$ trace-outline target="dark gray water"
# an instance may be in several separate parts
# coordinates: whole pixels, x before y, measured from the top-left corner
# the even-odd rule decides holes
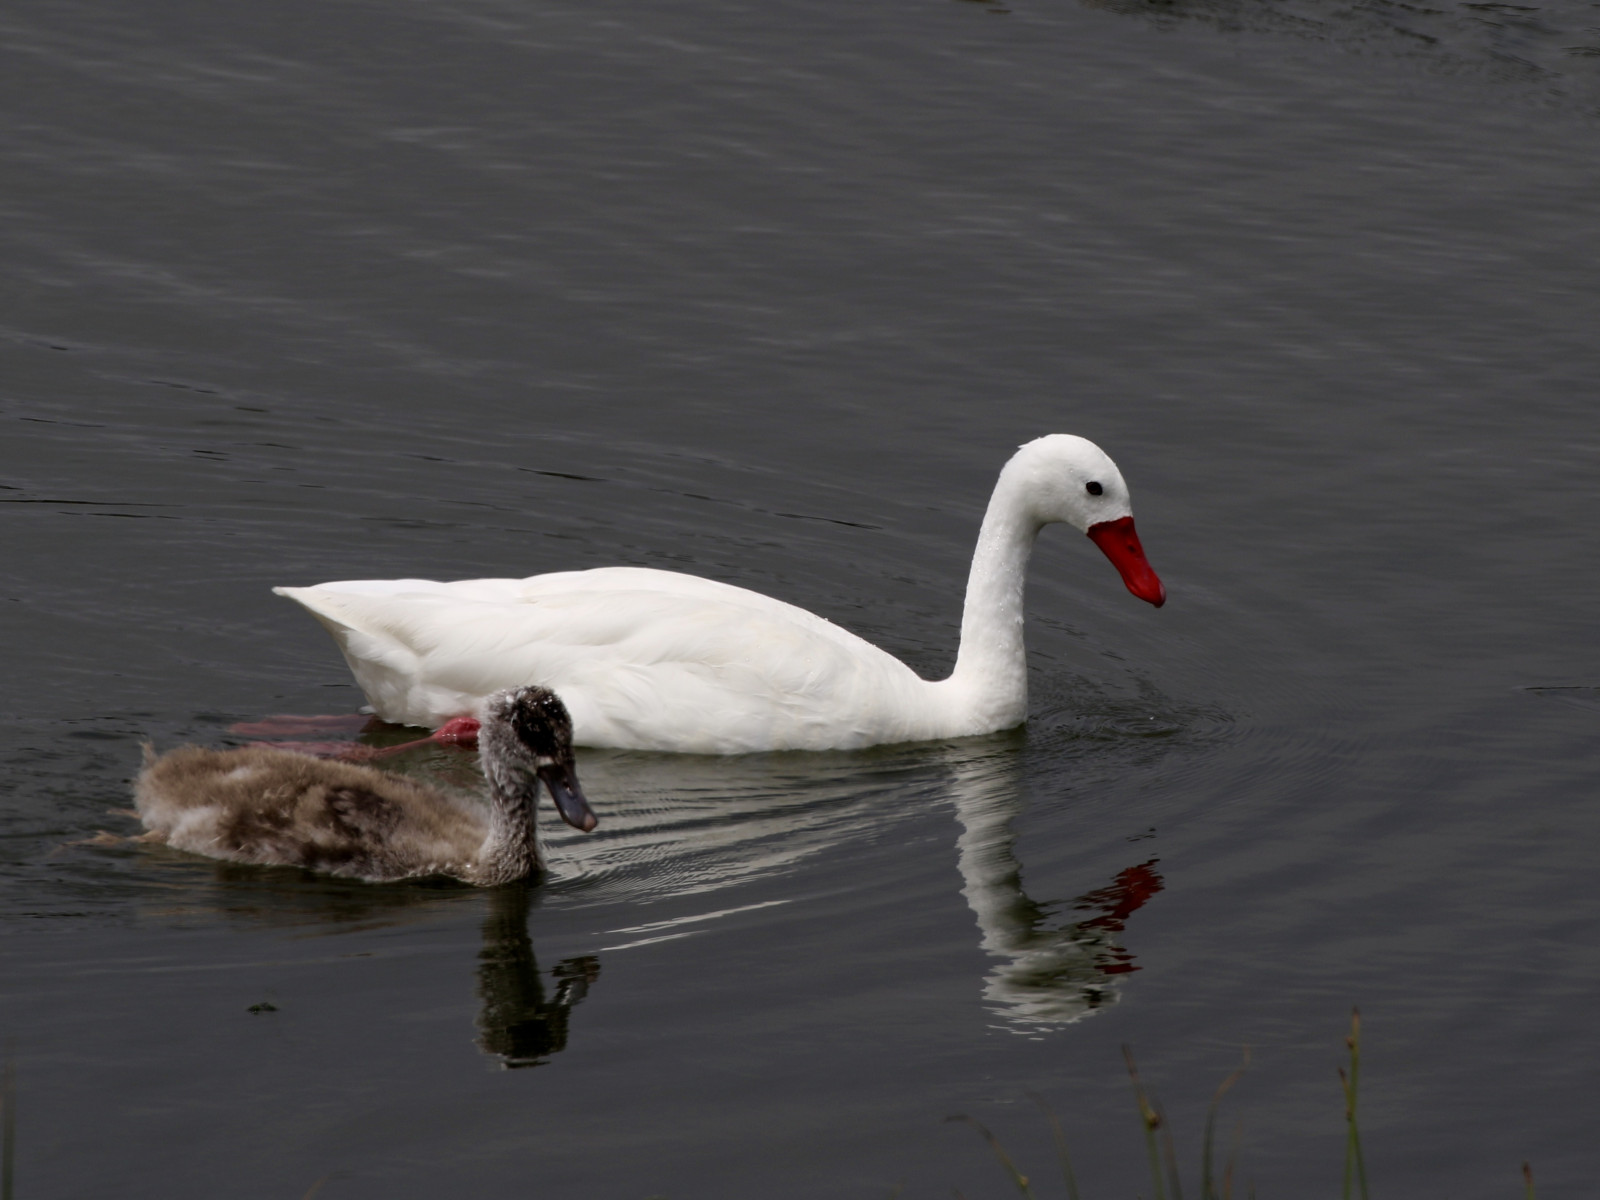
[[[0,1037],[16,1065],[16,1196],[322,1196],[794,1197],[1004,1195],[1011,1186],[956,1111],[981,1118],[1052,1196],[1043,1096],[1060,1116],[1089,1197],[1149,1189],[1119,1044],[1131,1042],[1168,1108],[1191,1189],[1206,1101],[1247,1043],[1254,1058],[1223,1127],[1242,1121],[1241,1173],[1263,1198],[1337,1194],[1344,1132],[1336,1071],[1351,1005],[1364,1011],[1363,1132],[1375,1195],[1514,1197],[1527,1158],[1545,1196],[1585,1195],[1596,1177],[1600,662],[1596,662],[1600,6],[1176,0],[589,5],[529,0],[124,7],[16,0],[0,18],[0,392],[4,728],[0,735]],[[143,741],[228,743],[227,725],[273,712],[351,712],[360,701],[330,640],[268,587],[347,577],[513,575],[626,562],[685,570],[765,591],[837,620],[934,675],[952,664],[967,560],[993,475],[1016,443],[1051,430],[1089,435],[1119,460],[1170,603],[1158,613],[1132,599],[1084,538],[1047,532],[1030,577],[1032,721],[1017,735],[847,754],[712,759],[595,752],[582,765],[603,828],[589,839],[551,828],[556,877],[532,890],[359,886],[78,841],[113,826]],[[411,769],[460,774],[466,760],[440,750]]]

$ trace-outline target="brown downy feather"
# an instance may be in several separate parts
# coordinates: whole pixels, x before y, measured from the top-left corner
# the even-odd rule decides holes
[[[296,866],[332,874],[375,881],[439,874],[479,883],[475,859],[489,829],[489,813],[482,804],[372,768],[256,746],[220,752],[190,746],[147,761],[135,784],[135,804],[146,827],[175,848],[242,863]]]

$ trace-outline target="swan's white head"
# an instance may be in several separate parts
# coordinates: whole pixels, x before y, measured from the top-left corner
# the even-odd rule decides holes
[[[1002,482],[1015,486],[1030,516],[1040,524],[1064,522],[1086,533],[1116,566],[1130,593],[1158,607],[1165,602],[1164,586],[1146,559],[1134,527],[1129,489],[1114,461],[1090,440],[1071,435],[1053,433],[1022,445],[1002,471]]]

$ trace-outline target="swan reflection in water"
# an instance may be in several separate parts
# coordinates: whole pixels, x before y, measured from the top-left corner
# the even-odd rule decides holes
[[[1163,888],[1154,858],[1121,870],[1109,884],[1075,898],[1071,910],[1092,915],[1055,925],[1050,924],[1051,906],[1033,901],[1022,888],[1022,868],[1016,856],[1012,821],[1021,811],[1020,787],[1013,759],[977,758],[953,763],[956,816],[963,829],[956,843],[963,894],[977,919],[983,949],[998,961],[984,980],[983,996],[992,1012],[1023,1028],[1075,1022],[1118,1000],[1120,978],[1138,969],[1131,954],[1115,940],[1132,913]]]
[[[796,869],[806,859],[842,851],[851,844],[882,841],[889,826],[952,802],[961,831],[955,846],[962,893],[978,921],[981,947],[997,960],[982,987],[989,1008],[1020,1030],[1074,1022],[1116,1001],[1122,978],[1139,968],[1117,939],[1130,915],[1163,888],[1154,858],[1136,862],[1070,902],[1071,919],[1052,917],[1056,905],[1036,902],[1024,892],[1011,823],[1023,808],[1018,737],[1001,735],[936,746],[887,747],[845,755],[805,754],[711,758],[590,751],[583,766],[592,794],[604,797],[604,824],[591,836],[552,826],[552,865],[558,879],[582,887],[590,899],[651,901],[719,890]]]

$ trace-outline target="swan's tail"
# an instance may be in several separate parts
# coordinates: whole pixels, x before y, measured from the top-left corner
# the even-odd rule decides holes
[[[382,606],[383,594],[372,595],[371,590],[343,591],[324,584],[307,588],[275,587],[272,591],[301,605],[332,635],[355,679],[378,716],[386,720],[426,725],[427,719],[414,712],[410,693],[421,666],[418,655],[406,642],[407,628],[388,619]]]

